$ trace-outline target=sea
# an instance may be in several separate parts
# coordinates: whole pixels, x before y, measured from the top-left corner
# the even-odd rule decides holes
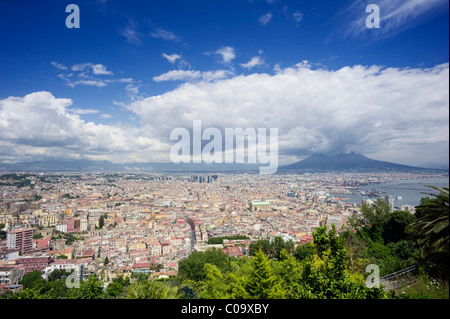
[[[372,183],[359,187],[358,189],[364,192],[369,192],[375,190],[377,195],[382,198],[386,195],[391,195],[394,199],[394,206],[399,207],[403,205],[408,205],[415,206],[419,205],[422,197],[433,197],[424,193],[438,194],[439,192],[426,186],[427,185],[435,186],[439,188],[448,187],[449,185],[449,177],[444,178],[432,178],[408,180],[393,180],[388,182],[378,183]],[[352,203],[360,203],[364,199],[377,199],[374,197],[370,197],[356,192],[352,195],[345,195],[346,199],[343,199],[343,202]]]

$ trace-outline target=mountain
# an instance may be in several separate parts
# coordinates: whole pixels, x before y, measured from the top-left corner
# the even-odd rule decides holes
[[[184,163],[177,164],[171,163],[127,163],[119,164],[106,161],[97,161],[84,159],[76,160],[49,159],[44,161],[40,161],[13,163],[0,163],[0,171],[27,172],[117,172],[140,173],[191,173],[235,172],[258,173],[261,164],[241,164],[231,163],[227,164]],[[352,153],[348,154],[340,154],[332,156],[317,154],[311,156],[301,161],[285,166],[278,167],[278,173],[294,172],[319,171],[411,171],[425,170],[442,171],[444,170],[421,168],[371,159],[360,154]]]
[[[303,170],[322,171],[387,171],[391,170],[400,171],[408,171],[427,170],[429,169],[410,166],[406,165],[371,159],[363,155],[352,152],[348,154],[343,154],[343,153],[331,156],[320,154],[316,154],[292,164],[280,167],[278,171],[299,171]]]
[[[193,172],[250,172],[258,170],[259,165],[255,164],[225,164],[188,163],[182,163],[178,164],[170,163],[127,163],[119,164],[106,161],[98,161],[82,159],[78,160],[64,160],[50,159],[43,161],[39,161],[12,163],[0,163],[0,171],[31,172],[125,172],[144,173],[153,172],[157,173],[162,172],[174,173]]]

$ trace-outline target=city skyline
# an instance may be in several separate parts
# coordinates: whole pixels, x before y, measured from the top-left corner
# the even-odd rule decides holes
[[[335,154],[353,151],[375,159],[414,166],[449,169],[448,18],[448,1],[398,1],[373,1],[380,9],[380,28],[368,29],[365,24],[366,3],[349,1],[309,3],[282,0],[165,2],[139,1],[130,5],[120,0],[76,1],[80,11],[80,28],[66,28],[66,6],[73,2],[50,1],[43,3],[4,2],[0,4],[1,40],[4,44],[0,57],[0,163],[8,163],[55,159],[79,159],[106,160],[115,163],[170,162],[170,132],[176,127],[191,129],[193,120],[201,120],[205,127],[224,128],[277,128],[279,133],[278,147],[279,166],[293,163],[316,153]]]

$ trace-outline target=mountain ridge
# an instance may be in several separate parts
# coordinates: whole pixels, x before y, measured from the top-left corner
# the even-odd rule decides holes
[[[61,159],[50,159],[46,160],[14,163],[0,163],[0,171],[47,172],[138,172],[147,173],[152,172],[156,173],[163,172],[171,173],[196,172],[254,172],[259,171],[259,166],[265,166],[265,164],[240,164],[232,163],[228,164],[185,163],[176,164],[172,163],[159,163],[155,162],[141,163],[114,163],[104,160],[98,161],[87,159],[59,160]],[[314,154],[302,160],[295,163],[278,167],[278,172],[285,173],[285,172],[324,171],[390,171],[394,170],[403,171],[416,171],[420,170],[437,171],[448,171],[448,169],[430,168],[417,167],[371,159],[363,155],[352,152],[348,154],[341,153],[336,155],[330,156],[322,154]]]
[[[361,154],[350,152],[349,154],[341,153],[330,156],[322,154],[314,154],[298,162],[280,167],[279,170],[317,170],[321,171],[344,170],[398,170],[402,171],[417,170],[445,170],[443,169],[437,169],[418,167],[384,161],[376,160],[367,157]]]

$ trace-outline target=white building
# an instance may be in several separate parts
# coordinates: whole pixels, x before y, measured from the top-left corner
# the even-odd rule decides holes
[[[83,274],[83,270],[91,260],[90,258],[84,258],[82,259],[57,259],[43,270],[43,275],[41,276],[45,279],[48,279],[49,274],[55,270],[59,270],[63,269],[70,273],[72,272],[72,269],[75,269],[80,279],[82,278]]]
[[[80,219],[80,231],[87,231],[88,229],[88,223],[87,219]]]
[[[67,232],[67,224],[58,224],[60,225],[56,225],[55,229],[58,231],[63,232],[65,232],[63,233]]]

